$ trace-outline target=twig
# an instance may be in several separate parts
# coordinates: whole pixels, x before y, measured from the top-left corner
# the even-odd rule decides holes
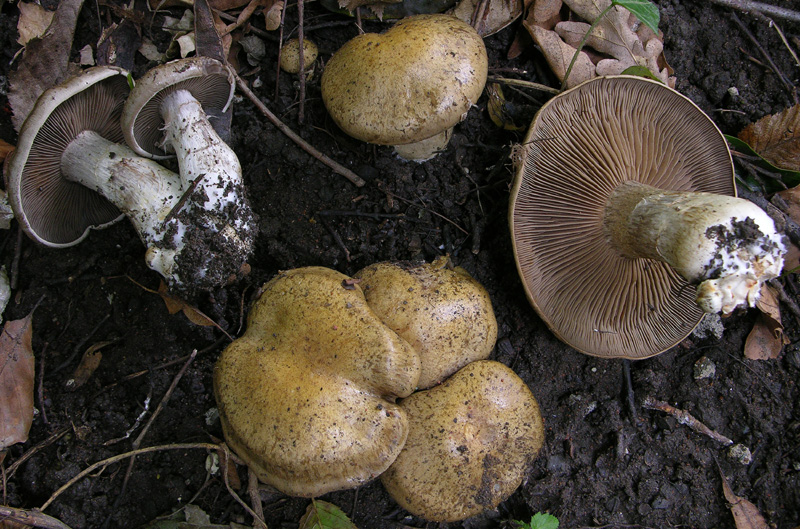
[[[103,468],[109,465],[128,458],[133,457],[147,453],[169,450],[186,450],[190,449],[223,450],[228,453],[227,447],[211,443],[178,443],[180,444],[160,445],[143,448],[114,456],[108,458],[97,462],[91,465],[75,476],[53,493],[50,497],[38,510],[43,511],[48,507],[62,494],[76,483],[95,471],[99,468]]]
[[[298,20],[299,18],[298,27],[299,61],[299,99],[298,114],[297,118],[298,124],[302,124],[304,120],[305,99],[306,87],[304,38],[304,0],[297,0]]]
[[[28,510],[5,506],[0,506],[0,522],[8,521],[20,523],[27,526],[49,529],[70,529],[70,527],[57,519],[35,510]]]
[[[538,83],[523,80],[493,76],[489,76],[486,81],[495,82],[507,85],[533,89],[553,94],[559,94],[559,89]]]
[[[182,208],[190,196],[195,190],[199,184],[205,177],[207,173],[202,173],[194,179],[178,201],[169,212],[162,222],[162,224],[167,224]]]
[[[466,235],[469,235],[469,232],[460,226],[454,221],[428,207],[423,204],[418,204],[411,200],[405,198],[399,195],[397,195],[381,187],[381,191],[382,191],[392,197],[425,210],[439,217],[452,225],[460,231]]]
[[[331,235],[344,254],[347,262],[351,262],[351,256],[349,251],[337,231],[327,222],[321,219],[323,225]]]
[[[263,507],[259,490],[258,478],[256,474],[252,469],[248,467],[248,491],[252,508],[256,515],[256,522],[265,520],[264,519]]]
[[[335,172],[346,178],[358,187],[364,186],[366,182],[353,172],[326,156],[304,140],[287,126],[274,114],[260,100],[249,88],[241,77],[236,75],[237,86],[241,92],[245,94],[250,101],[263,113],[272,124],[309,154],[329,167]]]
[[[674,407],[662,401],[647,397],[643,403],[643,407],[647,409],[662,411],[676,418],[680,424],[686,425],[697,432],[705,435],[727,446],[733,444],[732,440],[717,432],[711,429],[686,411]]]
[[[37,375],[37,398],[42,416],[43,423],[45,426],[49,426],[44,399],[44,394],[43,383],[45,368],[45,360],[49,345],[49,341],[45,343],[40,354],[40,362],[39,371]]]
[[[756,12],[771,17],[780,18],[797,22],[800,22],[800,12],[794,11],[786,8],[748,0],[710,0],[712,3],[731,8],[747,13]]]
[[[256,525],[263,529],[268,529],[266,524],[262,518],[245,502],[241,499],[235,491],[231,488],[227,471],[223,471],[223,481],[230,495],[253,517],[256,522]],[[228,468],[228,458],[232,457],[232,455],[225,445],[220,445],[218,448],[222,449],[224,460],[221,468]]]
[[[774,62],[769,54],[761,45],[755,37],[738,17],[735,13],[731,13],[731,17],[745,34],[753,43],[768,63],[786,89],[790,96],[791,96],[795,99],[795,103],[798,103],[797,98],[796,91],[793,86]]]
[[[111,314],[106,314],[84,338],[76,344],[71,355],[54,370],[59,372],[71,363],[80,351],[83,349],[85,345],[100,328],[111,316]]]
[[[65,435],[71,428],[70,424],[53,433],[49,437],[28,450],[12,464],[7,468],[6,477],[10,479],[14,474],[18,467],[39,451],[45,448]]]

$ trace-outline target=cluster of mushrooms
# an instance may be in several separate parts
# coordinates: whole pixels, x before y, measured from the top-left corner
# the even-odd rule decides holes
[[[51,247],[73,246],[83,240],[91,229],[105,227],[127,216],[147,247],[145,258],[149,267],[162,275],[170,287],[188,293],[221,287],[240,273],[251,252],[257,228],[256,219],[245,196],[241,168],[237,156],[216,132],[211,122],[230,106],[235,87],[235,76],[229,67],[211,58],[197,57],[170,62],[150,70],[130,89],[128,72],[112,66],[93,67],[42,94],[20,129],[17,147],[7,160],[5,172],[9,201],[22,228],[32,239]],[[179,170],[177,174],[154,160],[176,157]]]
[[[356,487],[378,476],[389,493],[405,510],[433,521],[456,521],[495,507],[517,488],[544,441],[543,423],[538,405],[529,388],[511,369],[498,362],[487,360],[497,337],[497,325],[487,291],[463,269],[450,267],[448,257],[430,263],[381,263],[367,267],[351,277],[324,267],[306,267],[283,272],[263,287],[249,314],[246,332],[223,351],[214,370],[214,388],[226,441],[263,482],[289,495],[312,497],[336,490]]]

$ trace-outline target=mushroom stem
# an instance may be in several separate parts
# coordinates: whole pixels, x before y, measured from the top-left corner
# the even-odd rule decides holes
[[[201,104],[188,90],[181,89],[169,94],[163,101],[160,108],[165,124],[164,148],[172,151],[176,154],[182,179],[189,184],[202,177],[202,186],[207,196],[203,209],[220,211],[228,204],[242,203],[243,189],[241,165],[235,153],[219,136],[211,125]]]
[[[394,146],[395,151],[399,157],[405,160],[421,163],[430,159],[446,149],[452,135],[453,127],[449,127],[441,132],[430,137],[417,142],[398,145]]]
[[[753,203],[740,198],[699,192],[669,192],[631,181],[622,184],[613,191],[606,205],[604,227],[612,245],[622,255],[629,258],[649,258],[667,263],[692,284],[697,285],[696,301],[704,312],[729,314],[739,305],[755,306],[762,283],[779,275],[783,267],[783,256],[786,251],[782,235],[777,232],[771,218]]]
[[[66,179],[79,183],[98,192],[119,208],[131,221],[148,248],[164,245],[165,231],[164,221],[183,195],[183,187],[179,176],[154,161],[140,156],[126,146],[109,141],[93,131],[80,132],[64,151],[61,160],[61,172]]]

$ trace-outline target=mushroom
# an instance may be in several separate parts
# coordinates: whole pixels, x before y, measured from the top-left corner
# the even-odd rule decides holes
[[[543,444],[544,427],[537,401],[523,381],[507,366],[495,361],[482,360],[468,364],[442,384],[426,391],[420,391],[401,401],[400,408],[408,415],[409,431],[405,446],[395,461],[381,477],[382,484],[398,504],[408,511],[431,521],[448,522],[460,520],[494,508],[517,489]]]
[[[420,356],[422,366],[418,386],[424,389],[442,381],[472,361],[488,358],[494,346],[497,335],[497,324],[489,296],[485,289],[462,268],[453,266],[448,257],[438,257],[433,263],[415,262],[387,262],[371,265],[355,274],[371,308],[384,323],[412,345]]]
[[[175,214],[178,221],[178,231],[173,236],[173,247],[151,247],[148,251],[148,262],[165,275],[175,275],[174,269],[179,268],[190,271],[190,282],[206,287],[223,283],[242,266],[250,254],[257,229],[255,216],[245,196],[241,167],[236,154],[218,135],[210,122],[227,111],[235,91],[235,75],[227,65],[208,57],[195,57],[173,61],[153,68],[137,81],[125,104],[122,115],[122,126],[127,144],[141,156],[156,159],[177,157],[181,181],[186,194]]]
[[[296,74],[300,72],[300,41],[296,37],[288,40],[280,50],[280,68],[288,73]],[[303,51],[303,62],[305,71],[308,73],[313,69],[313,64],[318,55],[318,47],[311,39],[304,38],[302,47]]]
[[[17,148],[9,160],[6,175],[11,204],[23,230],[36,241],[51,247],[73,246],[83,240],[91,228],[101,228],[127,216],[148,249],[145,257],[148,265],[162,275],[171,286],[190,292],[196,289],[210,289],[224,284],[244,263],[248,252],[238,252],[230,259],[221,259],[222,252],[231,237],[209,233],[206,221],[202,226],[186,224],[185,220],[186,194],[195,190],[177,174],[117,143],[123,139],[120,117],[125,99],[129,92],[127,72],[116,67],[94,67],[42,94],[20,130]],[[171,261],[154,256],[173,255]]]
[[[397,397],[406,397],[416,388],[420,367],[419,359],[412,347],[381,322],[369,307],[357,282],[339,272],[321,267],[306,267],[283,272],[265,285],[249,314],[246,333],[223,350],[214,370],[214,388],[226,441],[257,475],[260,480],[289,495],[315,497],[334,490],[355,487],[381,474],[395,459],[406,440],[408,429],[406,414],[394,402]]]
[[[483,40],[471,26],[449,15],[414,15],[402,20],[383,34],[362,34],[349,41],[332,56],[325,67],[321,80],[321,93],[326,108],[337,125],[347,134],[365,142],[383,145],[393,145],[400,156],[406,160],[425,161],[447,146],[454,125],[463,120],[482,92],[487,78],[488,60]]]
[[[680,342],[698,324],[705,312],[729,313],[741,304],[753,305],[763,282],[781,273],[785,246],[770,217],[749,201],[735,198],[734,171],[727,143],[713,122],[689,99],[658,82],[638,77],[619,76],[590,80],[550,100],[536,115],[519,154],[519,163],[510,203],[510,224],[517,265],[529,300],[554,333],[562,340],[584,353],[609,357],[642,358],[658,354]]]

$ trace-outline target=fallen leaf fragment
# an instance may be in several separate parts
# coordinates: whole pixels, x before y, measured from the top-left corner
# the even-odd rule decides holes
[[[763,285],[756,306],[761,312],[757,321],[746,340],[744,348],[744,353],[747,358],[757,360],[775,359],[779,356],[783,346],[791,343],[784,333],[779,306],[774,291],[767,285]]]
[[[102,358],[101,350],[105,347],[115,342],[113,339],[108,341],[102,341],[92,345],[85,351],[79,364],[73,374],[73,376],[68,382],[68,388],[73,391],[84,385],[99,366]]]
[[[34,357],[31,344],[32,330],[32,313],[23,319],[6,322],[0,336],[0,451],[14,444],[26,441],[33,420],[34,378]]]
[[[42,37],[49,26],[52,22],[55,12],[46,10],[39,4],[32,2],[18,2],[17,7],[19,11],[19,18],[17,26],[17,30],[19,37],[17,41],[20,45],[24,46],[33,39]]]
[[[795,105],[779,113],[765,116],[756,122],[747,126],[739,133],[738,137],[747,143],[757,153],[773,165],[779,168],[795,171],[800,170],[800,105]]]
[[[720,474],[722,481],[724,496],[729,505],[735,521],[736,529],[768,529],[767,523],[754,504],[747,500],[734,494],[725,476],[720,469]]]
[[[305,514],[301,519],[299,529],[358,529],[341,510],[335,505],[324,501],[312,499]]]
[[[523,0],[460,0],[452,10],[452,14],[463,21],[473,26],[482,37],[486,37],[498,32],[505,28],[522,15],[524,8]]]

